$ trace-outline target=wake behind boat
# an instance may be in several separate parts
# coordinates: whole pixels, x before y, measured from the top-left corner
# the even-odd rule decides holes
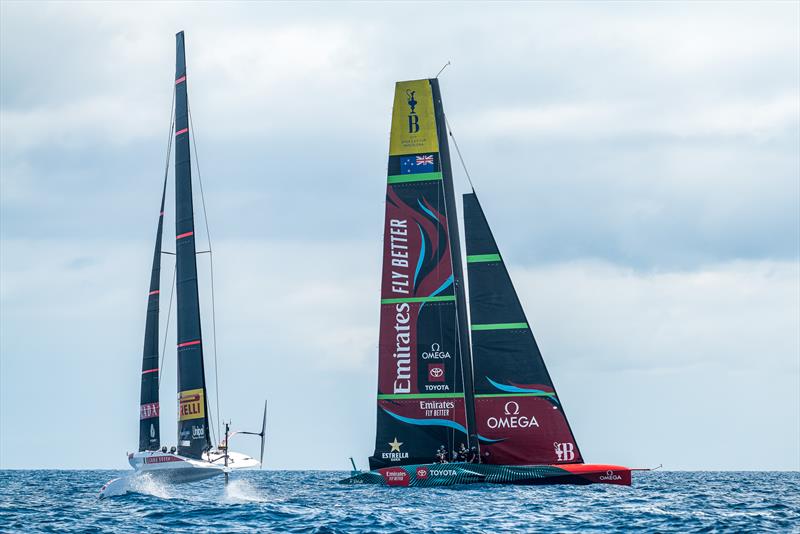
[[[175,221],[176,228],[175,271],[176,287],[178,403],[178,445],[170,448],[161,445],[160,430],[159,306],[162,239],[168,169],[165,173],[148,297],[141,381],[140,412],[140,434],[138,451],[127,455],[134,470],[130,475],[110,481],[100,491],[100,498],[125,493],[130,489],[133,477],[148,476],[166,483],[187,483],[224,474],[227,483],[228,472],[238,469],[259,467],[263,459],[266,417],[266,402],[260,432],[230,432],[226,423],[224,439],[215,447],[212,442],[205,374],[203,340],[201,328],[195,237],[190,148],[189,116],[184,34],[180,31],[176,36],[176,68],[173,118],[171,128],[174,132],[175,152]],[[259,460],[228,450],[229,439],[238,433],[261,436],[261,456]]]
[[[474,483],[521,484],[631,484],[631,469],[622,466],[585,463],[475,192],[464,196],[464,216],[470,301],[468,315],[447,130],[438,79],[399,82],[396,86],[390,138],[380,318],[376,448],[369,460],[370,472],[358,472],[353,464],[353,475],[340,483],[398,486],[443,486]]]

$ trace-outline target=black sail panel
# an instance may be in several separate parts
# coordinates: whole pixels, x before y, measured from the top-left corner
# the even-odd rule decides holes
[[[456,315],[456,297],[449,221],[433,90],[430,79],[396,83],[391,130],[385,221],[380,316],[376,449],[369,460],[371,469],[435,461],[440,446],[451,450],[468,441],[463,380]]]
[[[159,368],[159,308],[161,255],[166,182],[165,176],[159,215],[148,297],[142,367],[140,401],[140,418],[139,451],[156,450],[160,447],[160,441]]]
[[[178,454],[189,457],[201,458],[203,452],[210,447],[210,440],[198,290],[189,136],[189,126],[184,36],[181,32],[176,35],[177,55],[176,64],[175,139],[176,225],[176,265],[178,384]]]
[[[507,465],[582,463],[583,459],[535,339],[477,197],[472,193],[464,195],[464,214],[469,286],[473,361],[475,386],[475,410],[477,427],[481,437],[481,455],[484,463]]]

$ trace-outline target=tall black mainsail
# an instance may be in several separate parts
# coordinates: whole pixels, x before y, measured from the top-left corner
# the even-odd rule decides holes
[[[464,194],[464,216],[469,286],[473,357],[475,380],[475,408],[478,431],[486,440],[481,449],[483,462],[492,464],[513,465],[583,463],[581,455],[531,329],[476,194]]]
[[[166,175],[165,177],[160,207],[148,297],[142,367],[140,401],[140,418],[139,451],[156,450],[160,447],[159,371],[159,311],[161,254],[164,211],[166,188]]]
[[[192,458],[201,458],[203,452],[210,448],[210,439],[199,304],[194,223],[189,134],[189,125],[184,34],[180,31],[176,36],[175,141],[176,225],[176,285],[177,307],[178,397],[179,404],[178,425],[178,454]]]

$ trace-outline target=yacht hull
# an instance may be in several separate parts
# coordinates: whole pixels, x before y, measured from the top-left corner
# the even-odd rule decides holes
[[[599,483],[631,486],[631,469],[615,465],[593,464],[531,465],[524,466],[476,464],[455,462],[451,463],[423,464],[391,467],[360,473],[340,481],[341,484],[370,484],[405,487],[428,487],[483,483],[494,484],[527,485],[539,485],[560,484],[583,485]]]
[[[206,453],[203,459],[194,459],[171,453],[165,453],[158,451],[142,451],[129,454],[128,459],[134,471],[127,475],[110,481],[101,488],[99,497],[103,498],[125,494],[131,491],[131,482],[138,477],[148,477],[161,482],[172,484],[177,484],[195,482],[207,479],[239,469],[255,468],[260,466],[260,462],[244,454],[233,452],[229,453],[227,467],[223,454],[218,451],[213,451]]]

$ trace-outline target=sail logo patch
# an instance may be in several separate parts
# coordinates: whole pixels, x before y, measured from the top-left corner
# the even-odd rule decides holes
[[[407,89],[406,93],[408,97],[408,103],[410,110],[408,117],[408,133],[415,133],[419,132],[419,116],[415,113],[415,109],[417,102],[414,97],[416,91],[408,90]]]
[[[446,351],[442,351],[439,343],[433,343],[431,346],[430,351],[424,351],[420,354],[422,359],[451,359],[450,353]]]
[[[554,445],[555,452],[557,456],[557,461],[569,461],[574,460],[575,456],[574,449],[574,444],[567,442],[565,443],[555,442]]]
[[[382,458],[386,460],[394,461],[398,461],[409,458],[408,452],[402,452],[400,449],[404,442],[399,442],[395,436],[394,441],[387,443],[390,447],[390,452],[382,452]]]
[[[392,269],[391,276],[391,291],[396,294],[409,295],[410,281],[408,238],[407,220],[403,219],[391,219],[389,227],[390,251]],[[398,268],[403,270],[394,270]]]
[[[497,417],[493,416],[489,417],[486,421],[487,426],[491,429],[505,428],[512,429],[539,427],[538,421],[535,416],[520,415],[520,405],[515,401],[507,401],[504,407],[504,416]]]
[[[428,364],[428,380],[431,382],[445,382],[445,368],[444,364],[438,363],[436,364]]]
[[[392,120],[390,144],[390,155],[401,155],[439,152],[437,139],[433,97],[430,82],[426,79],[396,83]]]
[[[205,417],[204,408],[204,391],[201,387],[200,389],[187,390],[179,393],[179,421],[183,421],[201,418]]]
[[[396,322],[395,329],[397,333],[395,351],[393,354],[396,362],[396,372],[395,379],[393,383],[393,394],[408,393],[411,391],[411,344],[410,305],[407,303],[399,303],[395,308],[397,313],[395,317]]]
[[[154,402],[152,403],[146,403],[140,405],[140,420],[142,420],[157,417],[159,416],[159,402]]]
[[[419,401],[419,409],[424,412],[425,417],[444,417],[451,418],[451,412],[455,407],[456,403],[452,401],[430,400]]]
[[[400,157],[400,174],[415,174],[430,173],[435,171],[435,163],[433,154],[429,154],[425,155],[416,155]]]

